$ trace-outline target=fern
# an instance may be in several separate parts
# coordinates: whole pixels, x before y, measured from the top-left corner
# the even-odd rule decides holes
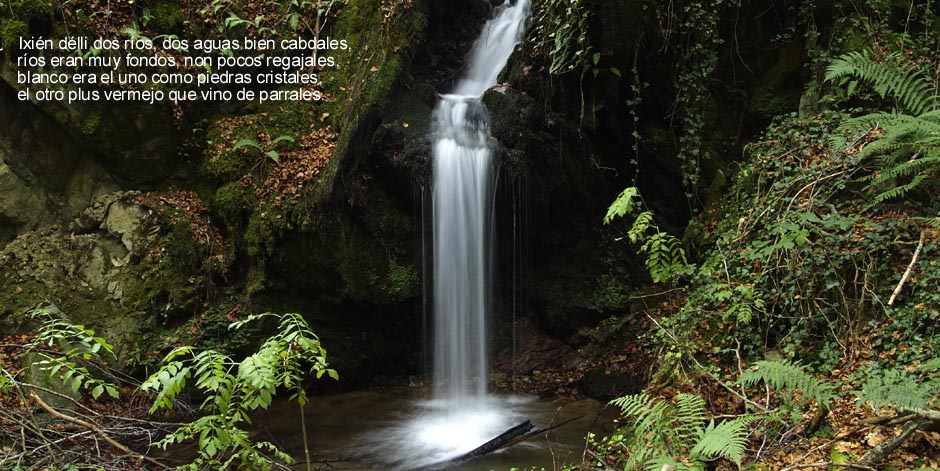
[[[924,379],[919,378],[901,371],[892,369],[886,371],[881,374],[871,375],[860,391],[855,393],[859,400],[859,405],[866,403],[877,409],[888,407],[898,407],[905,410],[919,411],[930,408],[940,385],[940,378],[936,378],[936,373]],[[930,369],[922,368],[925,372],[931,373]]]
[[[753,367],[743,373],[738,380],[739,384],[746,387],[755,385],[762,381],[775,390],[791,390],[800,391],[804,399],[812,398],[822,410],[830,410],[831,402],[836,396],[831,385],[824,383],[805,371],[804,367],[785,361],[757,361]]]
[[[747,438],[751,423],[757,419],[752,416],[743,416],[734,419],[725,421],[716,425],[714,419],[703,429],[698,442],[690,452],[695,457],[707,460],[724,457],[730,460],[740,467],[747,443]]]
[[[676,398],[677,412],[675,420],[677,424],[675,429],[677,434],[681,440],[688,443],[701,437],[702,425],[707,418],[705,412],[705,403],[704,399],[697,395],[691,394],[678,394]]]
[[[37,357],[36,365],[51,379],[58,379],[74,393],[78,393],[82,389],[88,390],[96,400],[104,393],[115,399],[119,399],[119,392],[115,385],[94,376],[82,363],[86,364],[100,355],[116,358],[111,345],[103,338],[95,335],[94,331],[82,325],[72,324],[58,317],[58,309],[51,305],[33,310],[30,314],[31,318],[42,322],[37,336],[26,346],[27,352],[34,352]],[[62,355],[51,355],[38,348],[44,346],[57,347]]]
[[[852,76],[867,82],[883,97],[889,95],[895,97],[905,113],[874,112],[848,120],[840,127],[844,130],[855,131],[861,128],[867,132],[877,129],[881,134],[858,151],[859,160],[879,156],[878,167],[868,180],[877,193],[873,201],[877,204],[892,199],[903,197],[927,184],[934,182],[936,173],[940,170],[940,96],[928,79],[911,64],[900,65],[906,60],[903,56],[892,54],[880,62],[875,62],[869,53],[854,52],[844,55],[832,63],[827,70],[827,79],[831,79]],[[847,151],[844,142],[836,144],[836,149]],[[882,189],[887,184],[892,186],[887,189]]]
[[[644,393],[615,398],[610,404],[620,408],[623,417],[631,420],[632,430],[625,434],[617,434],[605,444],[616,448],[624,455],[623,470],[644,469],[657,471],[668,465],[678,470],[703,470],[706,462],[719,458],[725,458],[740,466],[747,445],[748,426],[756,419],[751,416],[744,416],[719,423],[708,421],[705,411],[705,402],[700,396],[688,394],[677,394],[674,405]]]
[[[231,464],[240,469],[269,469],[275,460],[291,464],[294,460],[271,443],[253,441],[242,427],[242,423],[250,423],[250,413],[270,406],[278,388],[292,390],[291,401],[296,401],[301,408],[301,426],[306,444],[306,428],[302,412],[308,398],[301,384],[307,373],[316,373],[317,379],[325,375],[338,379],[336,371],[328,368],[326,353],[318,338],[300,314],[292,313],[282,315],[267,313],[251,316],[230,325],[230,329],[238,329],[250,322],[269,317],[278,319],[278,330],[264,342],[258,351],[237,363],[230,356],[211,350],[198,352],[192,347],[177,347],[164,359],[163,366],[140,386],[141,391],[157,393],[151,412],[171,408],[191,379],[197,391],[206,397],[199,408],[206,414],[195,421],[181,424],[178,429],[153,445],[165,449],[171,445],[196,440],[199,447],[197,456],[182,469],[230,469]],[[309,463],[309,449],[305,446],[305,454]]]
[[[915,115],[938,108],[937,92],[929,80],[911,64],[899,65],[905,60],[900,54],[891,54],[878,63],[871,56],[871,52],[850,52],[834,60],[826,70],[826,79],[831,80],[844,77],[854,77],[869,83],[877,93],[883,97],[890,95],[897,99],[900,105],[907,111]]]

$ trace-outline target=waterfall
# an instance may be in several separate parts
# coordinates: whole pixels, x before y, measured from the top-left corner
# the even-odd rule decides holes
[[[375,456],[385,469],[414,469],[442,462],[469,452],[517,423],[522,418],[515,409],[527,401],[522,397],[499,398],[487,394],[487,319],[489,308],[494,176],[488,112],[481,101],[482,94],[493,85],[521,36],[528,14],[529,0],[517,0],[515,5],[506,0],[495,11],[473,46],[465,72],[451,94],[442,95],[433,113],[432,180],[431,196],[432,302],[429,307],[432,311],[432,399],[421,402],[399,422],[387,427],[379,427],[359,445],[363,454]]]
[[[433,192],[432,196],[433,282],[433,398],[448,402],[450,407],[468,407],[487,398],[487,319],[490,301],[490,258],[493,190],[492,150],[488,112],[481,101],[482,94],[493,85],[521,36],[528,13],[529,0],[517,0],[515,6],[506,0],[494,13],[473,45],[465,72],[451,94],[441,96],[433,115]]]

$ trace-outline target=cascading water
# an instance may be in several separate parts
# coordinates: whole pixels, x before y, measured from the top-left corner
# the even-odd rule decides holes
[[[433,179],[433,291],[434,299],[433,398],[447,403],[448,407],[460,409],[485,399],[487,379],[487,317],[489,306],[489,228],[493,186],[488,112],[481,101],[482,94],[493,85],[521,36],[528,13],[528,0],[518,0],[514,6],[507,0],[485,25],[470,54],[466,72],[451,94],[442,96],[434,112]]]
[[[388,467],[411,468],[448,459],[470,451],[509,428],[517,418],[512,405],[520,399],[499,399],[487,395],[487,319],[489,304],[489,257],[493,192],[492,147],[487,110],[481,102],[482,94],[493,85],[521,36],[529,11],[529,0],[506,1],[495,10],[472,48],[465,73],[451,94],[441,96],[433,115],[433,176],[432,201],[433,297],[432,400],[422,403],[416,415],[380,432],[384,440],[371,440],[369,446],[373,453],[380,454]]]

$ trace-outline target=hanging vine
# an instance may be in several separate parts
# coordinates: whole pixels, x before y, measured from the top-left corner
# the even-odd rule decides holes
[[[678,52],[677,63],[675,113],[680,131],[678,139],[678,158],[681,162],[682,182],[689,200],[694,197],[699,182],[701,161],[710,158],[709,151],[703,144],[706,116],[709,105],[709,92],[708,85],[718,62],[718,50],[723,41],[718,32],[719,13],[722,5],[728,3],[735,7],[739,6],[739,1],[725,2],[718,0],[711,2],[698,2],[687,4],[678,13],[677,30],[680,42]]]
[[[590,11],[585,5],[585,0],[544,0],[537,5],[536,22],[533,31],[538,49],[550,59],[549,74],[558,75],[576,70],[585,65],[589,65],[588,58],[592,49],[588,36],[588,20],[590,16]]]

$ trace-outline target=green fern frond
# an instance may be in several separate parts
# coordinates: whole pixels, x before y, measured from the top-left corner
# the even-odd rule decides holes
[[[855,392],[860,404],[867,403],[877,409],[888,407],[896,407],[909,410],[920,410],[926,408],[935,390],[930,383],[922,384],[903,372],[896,370],[889,370],[880,375],[873,375],[863,386],[861,391]]]
[[[677,412],[675,416],[676,425],[675,430],[680,439],[685,442],[690,442],[695,439],[700,435],[702,429],[702,425],[707,418],[705,411],[705,400],[698,395],[692,394],[678,394],[676,397],[676,404]]]
[[[915,189],[928,178],[926,175],[916,175],[910,182],[895,187],[889,190],[882,192],[875,196],[873,201],[876,203],[881,203],[893,199],[902,198]]]
[[[639,393],[637,394],[627,395],[611,400],[608,404],[620,408],[622,415],[626,417],[638,417],[645,414],[653,405],[657,401],[646,393]]]
[[[739,383],[746,387],[752,386],[762,381],[775,390],[799,390],[804,398],[811,398],[816,401],[820,408],[827,410],[830,408],[830,401],[836,397],[830,384],[823,383],[805,371],[803,366],[784,361],[758,361],[748,370],[743,373],[739,379]]]
[[[876,187],[899,178],[910,178],[910,181],[896,183],[894,188],[879,191],[874,200],[876,204],[890,199],[903,197],[909,193],[932,181],[931,177],[940,171],[940,112],[935,111],[918,116],[912,116],[894,113],[873,113],[849,120],[842,124],[843,129],[881,129],[881,136],[864,146],[857,155],[861,161],[878,155],[878,170],[869,177],[870,184]]]
[[[747,444],[750,425],[756,418],[752,416],[742,416],[732,420],[728,420],[716,425],[714,419],[704,428],[698,442],[691,452],[692,456],[700,459],[709,460],[722,457],[730,460],[740,467]]]
[[[833,61],[827,68],[826,75],[827,80],[851,76],[869,83],[877,93],[883,97],[890,96],[894,97],[903,108],[915,115],[928,111],[937,109],[936,91],[931,83],[921,72],[910,65],[897,65],[905,60],[897,54],[891,54],[879,62],[875,62],[868,51],[865,52],[851,52],[841,56]]]

